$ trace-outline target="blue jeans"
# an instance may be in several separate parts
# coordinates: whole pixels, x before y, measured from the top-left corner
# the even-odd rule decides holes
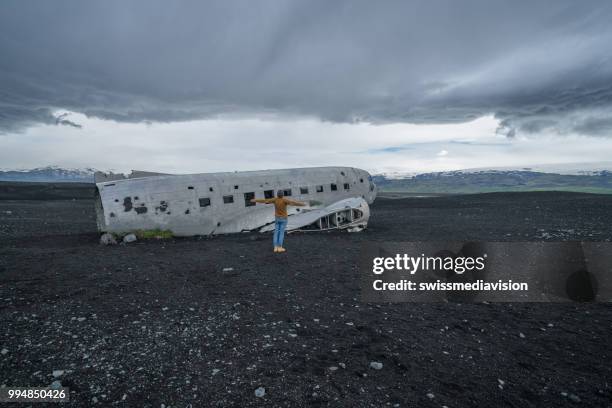
[[[281,218],[277,217],[275,220],[275,227],[273,235],[273,244],[276,248],[277,246],[282,247],[284,239],[285,230],[287,225],[287,218]]]

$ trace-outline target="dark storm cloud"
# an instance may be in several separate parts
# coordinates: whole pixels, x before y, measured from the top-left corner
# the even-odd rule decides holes
[[[561,133],[573,131],[606,135],[612,127],[612,70],[612,7],[609,1],[384,1],[221,1],[217,2],[105,1],[3,1],[0,7],[0,128],[11,131],[36,122],[72,124],[52,116],[57,108],[120,121],[179,121],[231,114],[310,115],[337,122],[390,122],[435,123],[462,122],[493,113],[501,120],[500,133],[512,136],[516,131],[537,132],[547,128]]]

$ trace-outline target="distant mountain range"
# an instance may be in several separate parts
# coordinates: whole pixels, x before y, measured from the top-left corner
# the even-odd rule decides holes
[[[453,194],[518,191],[567,191],[612,194],[612,172],[606,170],[585,174],[562,174],[515,170],[482,170],[478,171],[457,171],[419,174],[414,176],[402,178],[389,178],[383,175],[372,176],[380,191],[420,193],[444,193]]]
[[[56,166],[48,166],[44,167],[26,170],[0,170],[0,181],[40,182],[78,182],[93,183],[94,177],[95,169],[91,168],[79,169],[67,169]]]
[[[612,163],[597,163],[589,165],[578,165],[536,166],[525,168],[470,169],[454,171],[414,174],[391,173],[374,175],[373,178],[380,191],[417,193],[446,193],[453,194],[504,191],[570,191],[612,194]],[[25,182],[45,182],[49,183],[66,182],[93,183],[95,168],[67,169],[56,166],[49,166],[27,170],[0,170],[0,181]]]
[[[389,172],[373,173],[379,176],[383,176],[387,179],[402,179],[411,178],[421,174],[444,174],[455,175],[458,173],[489,173],[494,172],[498,173],[505,172],[523,172],[550,173],[564,175],[598,175],[605,171],[612,172],[612,162],[587,162],[585,163],[570,163],[548,164],[526,166],[478,168],[471,168],[451,171],[429,172]]]

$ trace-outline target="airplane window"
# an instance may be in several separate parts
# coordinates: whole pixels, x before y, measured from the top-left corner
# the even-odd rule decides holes
[[[284,197],[285,196],[291,196],[292,194],[292,190],[290,189],[287,189],[283,190]]]
[[[349,190],[350,188],[350,184],[348,183],[344,183],[344,188],[345,190]]]
[[[320,185],[316,187],[316,192],[318,192],[319,193],[324,191],[323,187],[324,186]]]
[[[238,189],[240,187],[238,185],[234,185],[234,189]]]
[[[329,186],[331,187],[331,191],[337,191],[337,185],[333,183]]]
[[[234,202],[234,198],[233,195],[226,195],[222,197],[225,204],[232,203]]]
[[[308,194],[309,192],[308,188],[306,187],[300,187],[300,194]]]
[[[209,191],[212,192],[213,192],[213,187],[209,187]]]
[[[273,198],[274,196],[274,190],[265,190],[264,193],[264,197],[267,199]]]
[[[211,203],[210,198],[199,198],[199,206],[202,207],[210,206]]]
[[[344,176],[345,176],[345,174],[342,170],[341,172],[341,175]]]
[[[253,202],[250,201],[255,198],[255,193],[253,192],[247,192],[249,193],[244,193],[245,208],[246,207],[253,206],[257,205]]]
[[[360,178],[360,182],[363,183],[364,182],[363,178]]]
[[[195,188],[192,186],[188,186],[189,191],[190,190],[193,190]]]

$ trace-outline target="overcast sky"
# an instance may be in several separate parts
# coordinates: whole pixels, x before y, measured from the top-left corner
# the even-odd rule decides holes
[[[612,2],[606,1],[348,1],[78,1],[43,1],[5,0],[0,3],[0,168],[25,168],[52,164],[126,171],[132,169],[175,172],[217,171],[319,165],[351,165],[374,171],[425,171],[464,168],[612,160]]]

